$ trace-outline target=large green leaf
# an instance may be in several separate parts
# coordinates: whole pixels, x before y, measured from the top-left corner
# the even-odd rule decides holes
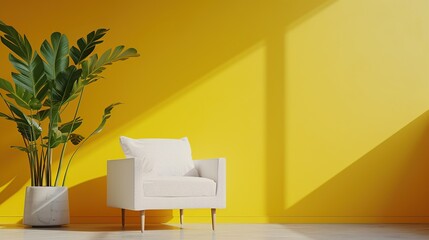
[[[40,51],[45,60],[45,70],[48,80],[53,81],[57,76],[60,72],[65,71],[69,64],[69,60],[68,56],[69,52],[69,43],[66,35],[62,34],[58,32],[51,33],[51,44],[46,40],[42,43]]]
[[[64,72],[60,72],[57,77],[53,85],[51,96],[51,100],[52,104],[57,104],[61,105],[69,101],[69,99],[72,95],[72,91],[76,81],[80,78],[82,71],[81,69],[76,69],[76,67],[74,66],[69,66]]]
[[[69,102],[78,97],[81,93],[85,86],[89,84],[87,83],[90,81],[80,78],[74,83],[72,90],[68,99],[67,98],[67,102]]]
[[[15,90],[10,82],[4,79],[0,78],[0,88],[8,92],[6,95],[11,98],[14,99],[17,104],[22,107],[29,110],[30,108],[30,100],[32,99],[32,95],[26,91],[25,91],[18,87],[17,88],[18,91],[15,91]]]
[[[103,53],[99,59],[97,54],[92,56],[87,60],[82,63],[82,78],[88,80],[88,84],[100,78],[99,74],[105,70],[105,66],[110,65],[114,62],[118,61],[125,60],[131,57],[138,57],[139,55],[136,49],[132,48],[127,48],[129,49],[124,50],[125,47],[121,45],[122,46],[117,46],[114,50],[110,49]]]
[[[31,93],[34,97],[39,96],[45,98],[46,94],[39,95],[41,91],[46,91],[45,86],[47,83],[46,75],[45,74],[43,61],[37,53],[35,53],[33,59],[28,63],[23,62],[16,58],[14,55],[10,54],[9,57],[10,62],[12,63],[19,73],[12,73],[12,77],[16,85]],[[40,102],[44,99],[38,99]]]
[[[27,63],[31,61],[32,57],[32,48],[28,40],[24,34],[23,38],[16,30],[16,29],[11,26],[7,25],[1,21],[0,22],[0,31],[2,31],[5,35],[1,37],[1,39],[2,43],[18,56],[23,59]]]
[[[12,104],[9,103],[9,107],[11,111],[15,114],[15,118],[14,118],[17,125],[18,130],[24,138],[29,140],[30,141],[35,141],[40,137],[42,130],[42,129],[35,119],[31,118],[27,116],[18,108]]]
[[[108,29],[98,29],[98,30],[90,32],[87,36],[85,40],[85,38],[80,38],[77,42],[78,48],[77,48],[73,46],[70,50],[70,56],[76,65],[80,63],[87,57],[92,53],[95,48],[96,45],[101,43],[104,41],[100,40],[106,33],[107,33]]]
[[[21,92],[16,96],[12,96],[20,106],[36,110],[40,109],[42,101],[45,97],[47,93],[45,72],[44,71],[43,61],[37,53],[33,54],[31,45],[25,35],[23,37],[12,27],[7,25],[0,21],[0,29],[5,35],[1,37],[2,43],[12,51],[16,55],[10,54],[8,59],[19,73],[12,73],[12,77],[16,85],[17,85],[15,93]],[[19,96],[31,94],[30,101],[23,101]],[[28,106],[25,106],[24,102],[28,103]],[[11,90],[10,94],[14,95]],[[22,90],[17,88],[22,88]]]

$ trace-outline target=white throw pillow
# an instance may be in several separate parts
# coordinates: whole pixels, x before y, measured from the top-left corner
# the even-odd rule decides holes
[[[132,157],[141,160],[143,163],[143,174],[147,175],[166,176],[199,176],[192,159],[190,144],[186,137],[181,139],[134,139],[122,136],[120,138],[121,146],[127,158],[131,158]]]

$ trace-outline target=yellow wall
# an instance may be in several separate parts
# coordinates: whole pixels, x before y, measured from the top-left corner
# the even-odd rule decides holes
[[[70,170],[69,186],[72,222],[119,222],[119,211],[105,207],[106,160],[123,157],[118,141],[119,136],[175,138],[189,136],[195,159],[218,157],[227,157],[227,208],[218,212],[219,222],[429,222],[429,111],[429,0],[302,0],[148,1],[131,0],[115,1],[50,1],[2,2],[2,20],[23,32],[37,45],[53,31],[65,32],[72,41],[98,27],[111,28],[102,47],[123,44],[138,48],[141,57],[116,64],[106,72],[104,79],[87,89],[81,114],[84,119],[83,132],[87,132],[98,124],[103,107],[117,100],[126,103],[115,109],[106,130],[82,149]],[[2,121],[0,125],[0,223],[20,222],[23,210],[24,191],[29,179],[25,156],[7,147],[18,144],[20,140],[12,124]],[[193,210],[186,213],[187,222],[208,222],[209,210]],[[11,69],[5,47],[0,47],[0,77],[7,78]],[[177,221],[176,211],[152,212],[150,221]]]

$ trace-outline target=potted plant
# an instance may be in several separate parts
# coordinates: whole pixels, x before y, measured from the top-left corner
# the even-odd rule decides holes
[[[23,145],[11,147],[24,152],[28,158],[31,181],[31,186],[27,187],[24,214],[24,224],[35,226],[61,225],[69,223],[68,202],[68,194],[65,185],[70,164],[79,148],[90,138],[101,131],[110,117],[112,109],[120,103],[115,103],[105,108],[100,124],[86,138],[76,132],[84,121],[78,114],[85,88],[101,78],[101,74],[106,67],[117,61],[139,56],[136,49],[119,46],[105,51],[100,57],[93,53],[96,46],[103,42],[102,39],[109,29],[100,29],[91,32],[84,38],[79,39],[76,46],[69,47],[69,43],[66,35],[58,32],[51,33],[50,39],[43,41],[39,51],[34,50],[26,36],[18,33],[16,29],[0,21],[0,28],[1,42],[10,50],[9,59],[16,71],[11,73],[12,81],[0,78],[1,99],[9,110],[9,112],[0,113],[0,117],[15,123],[23,141]],[[69,159],[65,159],[65,150],[69,142],[77,146]],[[71,110],[72,119],[65,119],[64,110]],[[69,105],[73,101],[77,101],[74,105]],[[54,160],[59,162],[53,164]]]

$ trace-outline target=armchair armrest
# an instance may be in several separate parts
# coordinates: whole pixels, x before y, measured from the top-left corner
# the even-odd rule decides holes
[[[221,199],[224,205],[226,201],[226,158],[218,158],[216,159],[198,160],[194,160],[195,165],[200,177],[208,178],[214,180],[216,183],[217,190],[216,192],[216,196]]]
[[[133,158],[126,158],[128,159],[107,160],[107,205],[111,207],[115,207],[129,209],[136,209],[137,201],[139,199],[143,196],[142,181],[142,163]]]

